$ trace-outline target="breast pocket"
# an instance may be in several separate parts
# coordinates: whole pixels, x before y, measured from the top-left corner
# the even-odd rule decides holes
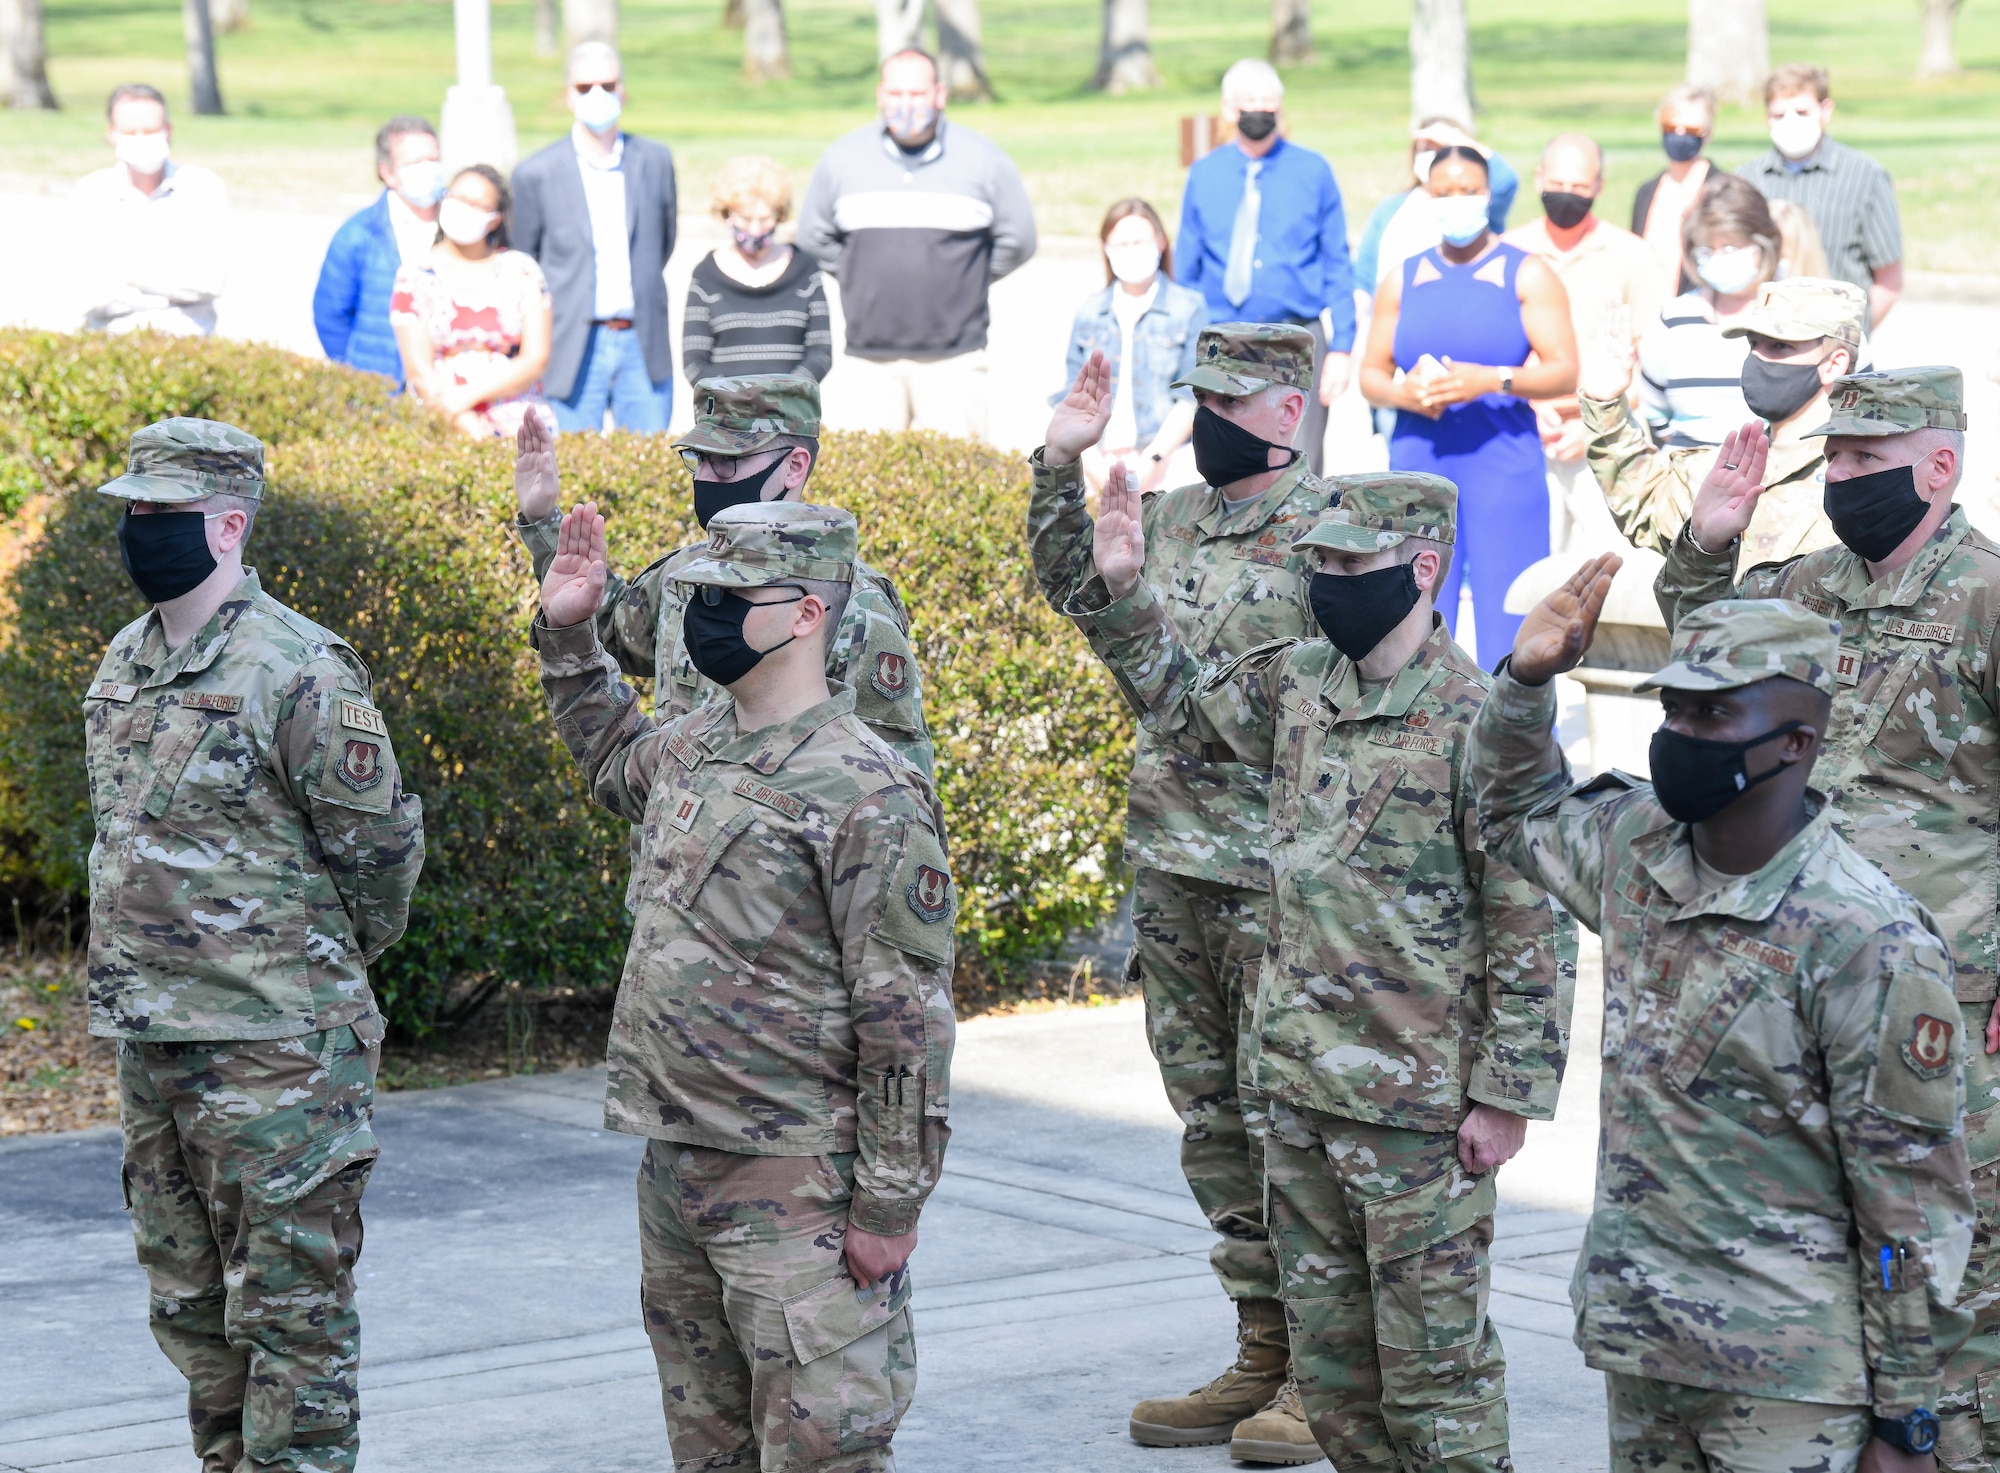
[[[816,864],[799,838],[748,805],[714,825],[700,825],[661,853],[648,891],[656,902],[676,907],[700,922],[710,938],[749,963],[754,963],[779,930],[794,900],[816,874]]]
[[[1955,651],[1949,647],[1933,646],[1909,651],[1889,673],[1874,704],[1875,731],[1867,749],[1887,761],[1878,765],[1882,779],[1897,787],[1910,784],[1905,774],[1914,774],[1921,789],[1933,792],[1953,769],[1960,742],[1967,736],[1968,718],[1956,672]],[[1972,787],[1982,786],[1982,773],[1975,769],[1954,774]]]
[[[1664,1076],[1669,1084],[1697,1103],[1730,1118],[1761,1136],[1771,1137],[1803,1116],[1818,1100],[1808,1083],[1818,1072],[1809,1066],[1810,1045],[1792,1002],[1790,981],[1750,961],[1734,961],[1714,984],[1684,990],[1676,1000],[1676,1014]],[[1705,969],[1689,968],[1690,980]]]
[[[1450,819],[1449,797],[1421,766],[1395,762],[1378,771],[1366,789],[1356,792],[1349,774],[1350,797],[1338,806],[1346,810],[1346,825],[1335,832],[1330,853],[1331,860],[1387,897],[1401,896],[1427,872],[1425,857]]]

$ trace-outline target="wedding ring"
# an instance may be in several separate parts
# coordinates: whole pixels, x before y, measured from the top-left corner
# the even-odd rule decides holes
[[[1737,463],[1724,463],[1723,469],[1733,471],[1737,469],[1738,467]]]

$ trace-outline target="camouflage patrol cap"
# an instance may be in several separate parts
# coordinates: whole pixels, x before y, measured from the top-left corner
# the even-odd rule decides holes
[[[1321,513],[1317,521],[1293,543],[1294,547],[1321,546],[1345,552],[1372,552],[1397,546],[1409,535],[1448,545],[1455,544],[1455,518],[1458,489],[1449,479],[1425,473],[1392,471],[1354,474],[1330,478],[1338,493],[1338,502]]]
[[[131,437],[125,474],[98,488],[101,493],[130,500],[170,503],[195,502],[220,493],[261,501],[265,493],[264,446],[259,439],[231,425],[205,419],[175,417],[146,426]]]
[[[1831,697],[1835,694],[1840,628],[1837,622],[1783,599],[1731,599],[1709,603],[1688,614],[1676,627],[1671,662],[1634,688],[1637,692],[1657,689],[1718,690],[1740,687],[1775,676],[1786,676],[1810,685]]]
[[[1201,389],[1232,397],[1249,396],[1275,384],[1311,391],[1314,380],[1314,337],[1309,330],[1291,323],[1235,323],[1211,324],[1202,328],[1198,337],[1195,368],[1169,386]]]
[[[1893,371],[1851,374],[1835,380],[1829,387],[1830,419],[1825,423],[1804,435],[1893,436],[1928,427],[1962,431],[1967,428],[1961,371],[1955,367],[1934,365]]]
[[[674,444],[679,449],[730,456],[746,456],[771,446],[782,435],[817,439],[820,433],[821,402],[818,382],[801,375],[747,375],[704,379],[694,387],[696,418],[693,428]]]
[[[851,583],[857,554],[857,525],[852,513],[837,508],[792,502],[759,502],[729,507],[717,513],[708,525],[708,541],[675,555],[663,570],[670,581],[730,587],[766,586],[801,579]]]
[[[1858,348],[1865,329],[1868,299],[1859,286],[1843,281],[1812,277],[1797,277],[1763,284],[1755,304],[1744,315],[1721,332],[1724,338],[1743,337],[1752,333],[1786,342],[1799,343],[1830,336]]]

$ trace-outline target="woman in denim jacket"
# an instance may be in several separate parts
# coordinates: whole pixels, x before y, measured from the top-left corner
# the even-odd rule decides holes
[[[1143,493],[1195,479],[1190,455],[1182,454],[1189,440],[1195,407],[1191,390],[1168,387],[1194,369],[1197,337],[1208,319],[1203,295],[1172,280],[1171,245],[1157,213],[1143,200],[1130,197],[1111,206],[1099,229],[1108,285],[1085,302],[1076,315],[1068,350],[1065,384],[1073,381],[1092,351],[1101,350],[1111,367],[1115,398],[1110,424],[1098,446],[1084,453],[1082,463],[1090,488],[1100,491],[1112,464],[1123,461]],[[1050,402],[1058,402],[1067,390],[1057,390]]]

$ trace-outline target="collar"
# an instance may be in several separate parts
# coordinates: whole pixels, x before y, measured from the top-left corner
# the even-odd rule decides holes
[[[1823,463],[1822,439],[1801,438],[1797,440],[1772,442],[1769,450],[1764,483],[1766,487],[1776,486],[1793,478],[1806,469]]]
[[[1563,259],[1574,259],[1604,247],[1609,239],[1601,228],[1604,223],[1594,208],[1586,216],[1580,232],[1572,245],[1566,248],[1557,241],[1554,231],[1546,217],[1534,222],[1549,252]]]
[[[734,699],[723,701],[715,719],[702,728],[701,739],[716,760],[745,764],[767,777],[781,769],[792,754],[820,728],[855,709],[856,695],[853,686],[828,678],[832,695],[783,724],[746,732],[736,730]],[[727,733],[722,728],[722,718],[729,717]]]
[[[1809,786],[1806,799],[1812,814],[1806,826],[1759,870],[1735,878],[1712,892],[1702,893],[1694,863],[1690,825],[1670,821],[1638,838],[1631,846],[1635,859],[1679,907],[1669,920],[1688,920],[1708,915],[1729,917],[1758,924],[1769,919],[1798,880],[1799,874],[1831,833],[1833,810],[1822,791]]]
[[[944,151],[947,124],[944,115],[940,112],[933,140],[920,152],[913,155],[901,148],[889,134],[885,123],[877,122],[879,141],[885,155],[907,167],[926,165],[936,162]]]
[[[1433,627],[1428,639],[1390,680],[1364,696],[1355,662],[1344,655],[1322,689],[1322,699],[1333,705],[1335,722],[1358,722],[1378,718],[1402,718],[1442,669],[1453,642],[1440,615],[1433,611]]]
[[[1272,165],[1281,156],[1288,146],[1287,140],[1281,134],[1272,148],[1260,158],[1251,158],[1239,147],[1231,146],[1231,152],[1235,155],[1236,161],[1246,174],[1251,164]]]
[[[1931,580],[1972,531],[1963,508],[1957,504],[1926,545],[1901,569],[1871,583],[1864,560],[1843,545],[1836,543],[1832,565],[1819,581],[1819,586],[1849,609],[1906,607],[1919,601],[1927,593]]]
[[[626,136],[621,130],[615,139],[608,158],[598,155],[585,138],[587,131],[580,121],[573,122],[570,137],[580,164],[604,174],[621,170]]]
[[[130,657],[130,663],[152,670],[150,676],[140,683],[142,689],[164,686],[184,675],[199,673],[213,664],[226,646],[235,624],[262,590],[256,570],[246,568],[244,576],[210,620],[180,649],[168,651],[157,609],[149,610],[137,647]]]
[[[1837,164],[1835,140],[1823,133],[1820,141],[1813,153],[1801,160],[1790,160],[1773,145],[1763,160],[1763,167],[1766,172],[1780,171],[1795,174],[1818,170],[1833,172]]]
[[[1263,526],[1285,502],[1309,472],[1306,457],[1301,452],[1264,493],[1229,513],[1219,488],[1207,487],[1210,497],[1209,505],[1195,523],[1196,529],[1206,537],[1216,537],[1226,527],[1233,533],[1249,532]]]

